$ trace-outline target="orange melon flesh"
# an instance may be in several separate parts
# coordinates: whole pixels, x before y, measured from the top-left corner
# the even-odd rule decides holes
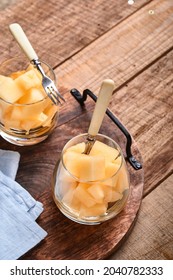
[[[63,158],[64,163],[69,172],[67,176],[68,180],[62,178],[61,185],[62,189],[64,185],[66,190],[63,195],[63,202],[67,204],[67,200],[68,202],[68,206],[73,208],[73,205],[75,205],[75,199],[77,204],[76,211],[78,208],[79,216],[92,216],[103,215],[106,213],[109,203],[112,203],[122,199],[124,190],[129,188],[129,182],[126,167],[124,162],[119,154],[119,151],[100,142],[96,141],[94,146],[93,152],[88,155],[82,154],[84,150],[85,146],[84,142],[80,143],[68,148],[65,152]],[[76,185],[72,184],[69,179],[70,177],[76,180]],[[73,195],[73,204],[70,200],[70,194]],[[82,180],[90,183],[79,182],[77,180]],[[73,193],[69,192],[73,189]],[[70,173],[75,176],[70,176]],[[59,176],[61,176],[61,170]]]
[[[41,84],[42,77],[32,65],[28,67],[28,69],[12,73],[9,78],[0,74],[0,98],[10,103],[22,104],[19,106],[11,106],[10,104],[1,102],[1,119],[6,127],[9,128],[26,130],[27,132],[31,129],[41,126],[50,126],[53,117],[57,112],[58,109],[57,106],[53,105],[49,98],[45,98],[46,94]],[[25,107],[21,105],[27,104]]]
[[[75,198],[76,196],[81,203],[83,205],[87,207],[90,207],[95,205],[96,203],[95,199],[89,194],[87,190],[88,186],[87,184],[79,183],[75,190]]]
[[[101,155],[105,157],[105,161],[108,162],[112,162],[116,157],[117,159],[117,157],[119,153],[119,151],[114,148],[107,145],[99,141],[96,141],[93,146],[90,153],[91,157],[93,155]]]
[[[34,70],[30,70],[26,72],[15,79],[15,83],[22,89],[25,91],[31,89],[31,88],[35,88],[40,87],[41,83],[41,81],[35,73],[35,71]]]
[[[13,80],[20,76],[26,72],[25,70],[20,70],[22,71],[18,71],[10,74],[10,76]]]
[[[83,181],[91,181],[102,180],[105,176],[105,161],[104,157],[100,155],[94,156],[93,156],[77,153],[73,151],[69,151],[64,154],[63,160],[66,167],[70,173],[79,179]]]
[[[101,203],[103,204],[97,204],[91,207],[86,207],[83,205],[80,207],[79,216],[83,217],[87,217],[96,216],[103,215],[105,214],[107,209],[107,204],[105,203]]]
[[[117,192],[122,193],[127,189],[129,188],[129,180],[127,170],[125,163],[123,163],[122,167],[119,172],[118,175],[117,184],[115,185],[115,189]]]
[[[23,94],[23,93],[22,89],[18,86],[12,78],[3,76],[3,79],[1,75],[0,84],[0,98],[1,98],[6,101],[11,103],[15,103]]]

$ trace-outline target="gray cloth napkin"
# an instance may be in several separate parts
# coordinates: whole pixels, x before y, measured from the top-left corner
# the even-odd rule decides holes
[[[19,153],[10,151],[6,151],[0,150],[0,260],[13,260],[17,259],[40,242],[47,234],[36,222],[37,217],[42,213],[43,209],[43,205],[39,202],[34,199],[26,190],[15,181],[15,177],[17,172],[20,157]]]

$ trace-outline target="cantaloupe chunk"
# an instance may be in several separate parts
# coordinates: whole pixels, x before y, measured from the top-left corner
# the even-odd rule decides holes
[[[105,157],[105,161],[107,162],[111,162],[118,156],[119,152],[118,150],[103,143],[99,141],[96,141],[93,146],[90,153],[91,157],[93,155],[101,155]]]
[[[82,204],[87,207],[90,207],[96,204],[96,202],[94,198],[88,193],[87,189],[89,186],[88,184],[80,183],[79,183],[75,190],[75,198],[76,196],[81,203]]]
[[[28,119],[21,120],[21,128],[27,131],[30,131],[28,130],[36,128],[40,126],[47,120],[47,116],[43,113],[41,113],[39,114],[34,116],[30,116],[30,118]]]
[[[73,151],[66,151],[63,158],[66,167],[69,171],[73,175],[81,180],[86,181],[91,181],[102,180],[105,176],[105,160],[103,156],[102,155],[92,156],[84,154],[79,154]]]
[[[127,189],[129,188],[129,181],[128,174],[125,162],[123,162],[123,164],[121,168],[118,173],[118,178],[115,186],[115,190],[120,193],[122,193]]]
[[[85,148],[85,144],[86,143],[82,142],[80,143],[79,143],[75,145],[68,148],[68,151],[73,151],[80,154],[84,152]]]
[[[30,88],[30,90],[25,93],[18,101],[18,103],[23,104],[29,104],[34,103],[40,101],[45,98],[46,94],[44,91],[36,88]]]
[[[104,201],[109,202],[114,202],[118,200],[122,199],[123,195],[120,193],[116,191],[112,188],[108,186],[104,185],[103,187],[104,193]]]
[[[49,106],[49,105],[45,108],[43,112],[45,113],[43,114],[46,114],[48,118],[47,118],[46,122],[43,123],[43,126],[50,126],[52,121],[52,120],[56,113],[58,113],[58,107],[52,104]]]
[[[39,87],[41,84],[41,82],[39,78],[36,74],[34,70],[30,70],[21,75],[17,78],[14,80],[16,84],[17,85],[22,89],[26,91],[27,90],[31,89],[32,88]]]
[[[12,78],[3,76],[3,78],[1,74],[0,87],[0,97],[6,101],[11,103],[15,103],[23,94],[23,91],[21,89],[15,82]]]
[[[77,182],[68,172],[63,166],[61,161],[59,164],[57,173],[56,178],[55,189],[57,193],[57,197],[58,195],[61,199],[70,189],[72,189],[76,188],[78,183]]]
[[[122,198],[122,194],[119,193],[112,188],[103,184],[95,183],[97,184],[92,184],[92,186],[88,188],[88,192],[92,195],[97,203],[109,202],[113,202],[118,200]]]
[[[71,187],[66,193],[63,197],[62,200],[63,203],[72,209],[76,210],[74,211],[78,211],[80,210],[80,206],[81,204],[79,200],[75,195],[75,187]]]
[[[111,177],[116,174],[117,170],[118,171],[120,167],[121,166],[115,163],[109,162],[107,162],[105,168],[105,178],[107,178]]]
[[[105,214],[107,209],[107,204],[105,203],[101,203],[103,204],[95,204],[94,206],[90,207],[86,207],[83,205],[81,205],[79,213],[80,218],[81,217],[89,217],[103,215]]]
[[[21,70],[21,71],[14,72],[10,74],[10,76],[13,80],[17,78],[21,75],[25,73],[26,71],[25,70]]]
[[[87,191],[88,191],[88,192],[94,199],[97,203],[103,203],[105,197],[105,193],[103,187],[103,185],[98,184],[100,183],[96,183],[94,184],[93,184],[89,187]]]

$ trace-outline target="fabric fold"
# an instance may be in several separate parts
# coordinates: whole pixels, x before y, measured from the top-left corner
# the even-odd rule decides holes
[[[21,185],[14,181],[18,168],[20,157],[19,153],[10,151],[6,151],[0,150],[0,260],[12,260],[17,259],[39,243],[45,238],[47,234],[45,230],[40,227],[35,220],[39,217],[43,210],[43,206],[41,202],[35,200]]]

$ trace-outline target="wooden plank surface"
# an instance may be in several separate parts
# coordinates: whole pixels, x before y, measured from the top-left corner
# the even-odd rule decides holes
[[[51,0],[47,1],[43,0],[17,0],[14,5],[9,6],[4,10],[1,11],[0,23],[0,48],[3,55],[0,59],[7,57],[13,57],[16,53],[20,54],[20,50],[9,33],[8,29],[8,25],[13,22],[17,22],[21,24],[36,50],[41,58],[49,63],[54,67],[68,58],[109,30],[131,14],[132,14],[142,6],[151,1],[145,0],[136,1],[135,6],[128,5],[127,0],[117,1],[107,1],[101,0],[97,1],[89,0],[85,1],[77,0],[58,0]]]
[[[173,260],[173,203],[172,205],[173,197],[173,175],[172,175],[166,180],[156,189],[148,196],[143,200],[140,212],[138,218],[137,222],[131,234],[128,239],[123,245],[110,259],[120,260],[122,259],[151,260],[149,259]]]

